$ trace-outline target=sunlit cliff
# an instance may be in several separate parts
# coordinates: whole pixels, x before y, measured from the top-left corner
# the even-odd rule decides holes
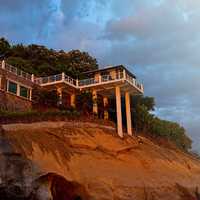
[[[146,138],[141,136],[135,137],[126,136],[121,140],[116,134],[115,128],[111,126],[100,125],[92,123],[70,122],[39,122],[41,123],[24,124],[3,125],[1,129],[0,144],[0,199],[26,199],[45,200],[49,199],[70,200],[74,199],[101,200],[169,200],[196,200],[200,199],[198,189],[200,186],[200,161],[188,154],[184,153],[177,149],[160,146]]]

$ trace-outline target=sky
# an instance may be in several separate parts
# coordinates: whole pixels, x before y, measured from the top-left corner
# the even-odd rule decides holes
[[[60,49],[67,51],[74,49],[79,49],[83,51],[87,51],[93,56],[97,58],[100,66],[123,64],[136,74],[139,80],[144,84],[145,90],[145,95],[155,97],[156,101],[156,114],[164,119],[177,121],[186,128],[187,132],[193,138],[193,150],[200,152],[200,136],[199,132],[200,128],[200,63],[200,1],[196,0],[97,0],[4,0],[0,0],[0,37],[4,37],[13,43],[17,43],[30,44],[34,43],[48,46],[49,48]]]

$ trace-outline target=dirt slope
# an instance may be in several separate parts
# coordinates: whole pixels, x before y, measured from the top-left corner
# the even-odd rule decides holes
[[[7,163],[16,161],[16,157],[11,160],[9,156],[14,154],[28,160],[29,164],[17,165],[19,167],[11,167],[4,173],[5,166],[0,168],[0,197],[1,195],[1,185],[7,183],[6,177],[12,176],[12,182],[19,183],[21,181],[25,185],[26,194],[29,195],[33,190],[34,184],[38,186],[35,193],[44,194],[43,196],[37,195],[37,199],[48,199],[50,195],[53,199],[76,199],[107,200],[173,200],[185,199],[190,200],[200,200],[198,190],[200,186],[200,162],[194,158],[177,150],[160,147],[144,137],[133,138],[128,136],[123,139],[117,138],[114,127],[102,126],[90,123],[62,122],[42,122],[44,123],[6,125],[2,126],[1,139],[0,151],[5,155],[0,157],[1,163],[7,158]],[[58,197],[59,193],[65,193],[64,180],[74,184],[72,198]],[[58,192],[54,184],[64,189]],[[21,173],[20,177],[16,178],[16,170]],[[73,197],[74,193],[78,193],[78,197]]]

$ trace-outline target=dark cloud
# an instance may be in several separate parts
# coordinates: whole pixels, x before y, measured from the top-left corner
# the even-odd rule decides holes
[[[0,13],[1,35],[5,37],[9,38],[14,42],[23,42],[28,43],[33,42],[42,38],[45,38],[48,33],[49,24],[52,16],[55,11],[51,1],[45,0],[41,1],[41,0],[28,1],[24,0],[15,1],[7,0],[9,1],[0,0]]]

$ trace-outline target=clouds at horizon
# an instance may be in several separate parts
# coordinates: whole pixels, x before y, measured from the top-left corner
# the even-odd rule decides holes
[[[101,65],[120,64],[127,65],[145,85],[145,94],[156,98],[157,110],[158,115],[166,119],[177,121],[186,127],[194,142],[194,149],[200,151],[199,120],[200,122],[200,93],[198,89],[200,84],[200,57],[198,54],[200,51],[200,28],[199,24],[200,18],[200,2],[195,0],[177,0],[175,4],[173,0],[123,0],[90,0],[86,1],[80,0],[42,0],[29,1],[23,0],[0,0],[0,22],[1,26],[0,35],[15,43],[26,43],[24,44],[36,43],[46,45],[51,48],[62,49],[67,51],[73,49],[80,49],[89,52],[98,59]]]

